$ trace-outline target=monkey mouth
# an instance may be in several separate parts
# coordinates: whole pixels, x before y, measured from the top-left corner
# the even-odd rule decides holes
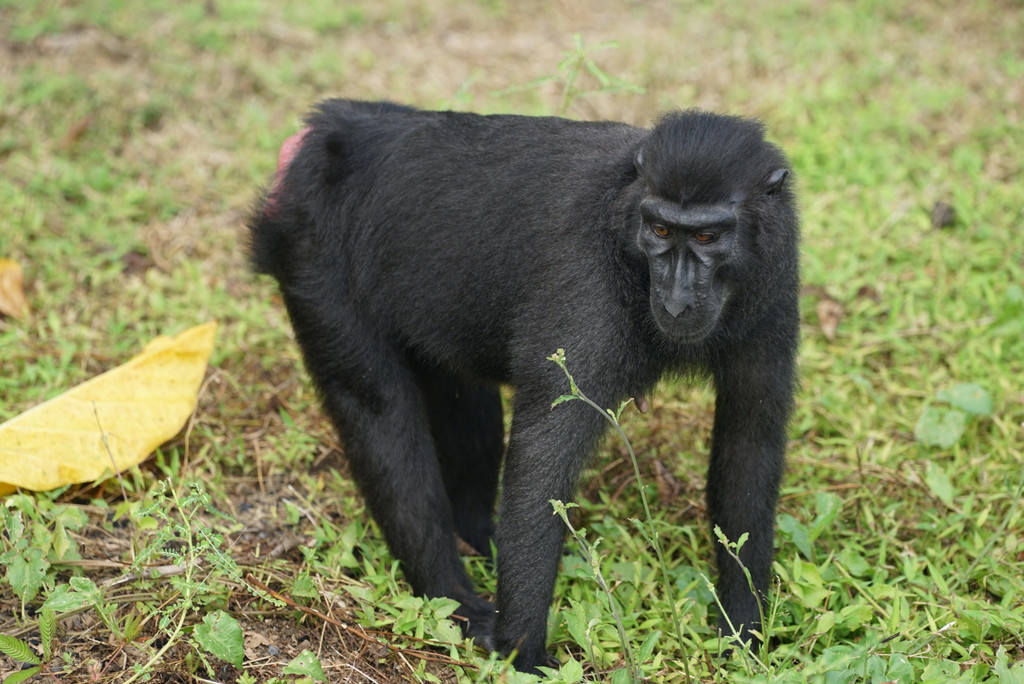
[[[658,328],[667,336],[679,343],[688,344],[696,344],[704,341],[713,333],[718,319],[713,316],[704,316],[685,313],[679,316],[673,316],[661,306],[654,317]]]

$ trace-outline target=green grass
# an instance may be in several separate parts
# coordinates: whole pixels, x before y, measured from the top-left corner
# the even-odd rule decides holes
[[[445,604],[412,598],[347,477],[331,430],[320,414],[272,284],[247,272],[243,223],[257,189],[273,172],[278,147],[314,100],[329,95],[392,99],[422,106],[540,114],[562,111],[569,84],[568,116],[648,122],[665,108],[695,106],[762,117],[796,166],[804,224],[802,381],[779,516],[772,652],[722,662],[714,656],[711,535],[704,522],[702,492],[712,406],[710,390],[667,383],[653,399],[651,413],[622,417],[651,496],[666,561],[664,572],[629,519],[644,517],[624,445],[609,438],[584,486],[575,525],[594,543],[639,671],[656,682],[703,681],[886,682],[1024,682],[1024,381],[1024,51],[1024,11],[1014,3],[804,2],[723,5],[703,2],[589,3],[585,12],[556,4],[310,1],[293,7],[251,0],[206,2],[0,2],[0,256],[23,264],[32,317],[0,320],[0,421],[131,357],[148,339],[216,317],[221,323],[210,375],[191,429],[122,481],[89,486],[7,499],[1,538],[0,633],[38,643],[41,603],[78,595],[78,618],[43,619],[51,670],[71,681],[125,681],[157,653],[153,674],[190,672],[217,681],[263,681],[314,672],[300,654],[310,649],[332,682],[360,672],[379,681],[516,679],[457,639]],[[628,674],[617,624],[588,563],[575,551],[565,557],[550,621],[550,642],[564,664],[560,681],[622,681]],[[222,548],[185,549],[207,570],[112,584],[141,555],[167,546],[159,527],[193,529],[158,487],[167,478],[181,501],[202,480],[211,499],[190,512],[225,536]],[[950,446],[932,446],[917,427],[926,410],[948,411],[942,394],[965,382],[979,385],[992,399],[992,410],[968,417]],[[240,669],[215,652],[221,609],[238,621],[250,644]],[[304,607],[384,634],[366,635],[255,595],[246,573]],[[605,88],[592,71],[573,72],[576,33],[601,72],[644,91]],[[674,631],[663,578],[666,571],[679,602],[683,638]],[[467,559],[482,591],[493,591],[494,574],[479,558]],[[937,201],[956,208],[952,226],[934,228],[929,217]],[[834,336],[822,330],[822,302],[842,314]],[[163,501],[176,521],[157,524],[143,512]],[[231,555],[239,570],[211,567],[221,551]],[[155,564],[180,564],[184,550],[173,547]],[[0,675],[15,671],[15,661],[0,657]],[[177,635],[165,651],[154,633]],[[39,543],[19,545],[14,528]]]

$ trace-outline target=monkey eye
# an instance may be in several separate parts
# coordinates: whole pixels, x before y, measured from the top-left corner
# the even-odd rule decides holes
[[[694,234],[694,238],[699,242],[703,243],[707,243],[713,241],[715,237],[712,233],[702,232],[698,232]]]
[[[665,226],[661,224],[652,224],[651,229],[655,234],[661,237],[668,237],[670,234],[670,230]]]

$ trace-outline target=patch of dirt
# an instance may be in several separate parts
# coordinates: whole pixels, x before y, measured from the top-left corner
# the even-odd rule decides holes
[[[312,544],[311,526],[304,518],[296,525],[288,524],[284,500],[302,501],[310,498],[299,482],[275,476],[259,483],[254,479],[232,479],[220,494],[234,505],[235,533],[225,533],[225,548],[244,571],[248,585],[288,602],[277,608],[240,585],[228,591],[229,598],[187,616],[187,624],[194,624],[211,608],[222,608],[237,619],[244,633],[245,672],[261,681],[284,676],[283,668],[305,650],[315,654],[330,682],[408,682],[420,661],[442,682],[456,681],[447,656],[440,650],[397,647],[394,635],[371,633],[359,626],[359,617],[344,592],[321,583],[317,598],[292,599],[286,589],[306,564],[300,546]],[[154,607],[179,595],[171,585],[183,570],[171,561],[166,565],[146,565],[154,578],[138,582],[127,561],[146,540],[134,526],[113,522],[107,508],[80,503],[92,520],[82,532],[73,534],[84,560],[64,565],[57,582],[64,583],[72,576],[86,576],[101,587],[117,624],[124,630],[132,617],[147,615],[135,605],[142,601]],[[128,643],[118,640],[94,610],[88,610],[62,615],[57,628],[51,670],[61,682],[122,682],[166,643],[169,627],[151,619],[144,621],[138,635]],[[193,663],[194,647],[186,640],[174,644],[155,667],[151,681],[160,682],[236,681],[242,672],[212,656],[208,658],[213,674]],[[9,591],[2,591],[0,601],[0,633],[25,639],[41,657],[42,649],[34,620],[24,627],[18,618],[22,607]],[[116,486],[108,483],[98,491],[84,488],[62,497],[70,503],[115,494]],[[316,513],[344,523],[339,512],[328,501]],[[225,521],[209,516],[192,522],[216,528]],[[14,672],[7,658],[0,660],[0,677],[5,678]],[[29,619],[37,618],[29,609]]]

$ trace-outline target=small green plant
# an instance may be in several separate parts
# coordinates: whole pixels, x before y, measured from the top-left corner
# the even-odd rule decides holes
[[[676,605],[675,592],[657,527],[654,522],[637,459],[630,442],[620,424],[620,419],[622,412],[632,399],[623,402],[616,411],[600,407],[583,393],[577,385],[566,365],[565,349],[558,349],[556,353],[548,358],[562,369],[570,383],[570,394],[560,396],[553,402],[552,407],[568,401],[579,400],[596,410],[608,420],[627,448],[640,496],[646,520],[631,519],[631,523],[655,552],[661,569],[666,599],[671,609],[673,626],[681,648],[684,641],[681,622]],[[682,659],[687,679],[690,679],[688,659],[685,655]],[[624,638],[623,644],[628,663],[629,651]],[[630,665],[630,669],[635,678],[634,666]],[[616,619],[621,631],[621,620]]]
[[[749,535],[745,532],[734,542],[729,539],[716,524],[714,528],[714,534],[719,544],[723,546],[728,554],[741,568],[747,581],[749,591],[756,596],[757,592],[750,572],[739,556],[740,550],[747,540]],[[735,637],[730,637],[738,647],[737,651],[745,658],[749,656],[761,671],[767,671],[767,668],[761,659]],[[721,604],[713,583],[705,577],[708,588],[713,594],[717,605],[732,634],[736,633],[736,627]],[[770,638],[769,625],[765,618],[762,601],[758,601],[759,620],[765,633],[761,635],[763,644],[767,644]]]
[[[577,504],[568,504],[555,500],[550,500],[555,512],[562,520],[579,546],[581,551],[606,599],[617,629],[630,681],[639,682],[640,676],[638,665],[633,655],[629,640],[612,591],[601,570],[601,558],[598,552],[598,547],[603,539],[599,537],[592,542],[587,539],[585,528],[576,529],[569,519],[567,509]],[[570,631],[579,642],[579,626],[570,618]],[[587,625],[586,635],[580,645],[589,646],[588,634],[593,626],[593,621]],[[594,659],[592,647],[588,649],[595,671],[599,669]],[[613,676],[613,682],[617,677]]]
[[[815,496],[817,514],[812,523],[804,523],[788,513],[780,513],[777,518],[777,525],[780,535],[788,539],[794,544],[804,557],[815,563],[819,561],[815,548],[815,543],[820,537],[832,529],[842,509],[842,500],[836,494],[829,492],[818,492]]]
[[[247,586],[234,559],[223,551],[224,538],[211,527],[200,522],[204,515],[231,520],[214,508],[201,482],[192,484],[184,497],[179,497],[164,480],[154,493],[154,501],[134,515],[140,529],[153,529],[154,533],[148,544],[137,552],[131,571],[143,584],[150,575],[150,567],[160,565],[176,596],[152,606],[142,604],[145,615],[133,610],[126,616],[120,614],[117,603],[109,599],[106,590],[87,577],[72,577],[67,584],[56,587],[44,601],[44,611],[63,613],[89,608],[93,610],[122,647],[136,641],[146,623],[156,619],[158,630],[166,637],[163,645],[144,663],[136,666],[134,675],[125,681],[134,682],[150,673],[154,665],[173,647],[188,635],[187,622],[200,610],[219,600],[223,591],[215,580],[228,577],[240,586]],[[206,663],[204,652],[241,668],[244,657],[242,631],[237,621],[221,609],[204,614],[203,621],[191,631],[190,637],[202,662]],[[169,559],[171,565],[162,562]]]
[[[588,47],[580,33],[573,35],[573,48],[565,51],[553,74],[536,79],[520,86],[516,86],[493,93],[494,97],[537,89],[548,83],[556,83],[561,85],[561,103],[559,114],[564,116],[576,99],[599,94],[612,94],[621,92],[644,93],[644,88],[608,74],[594,61],[591,54],[597,51],[616,48],[618,43],[611,41]],[[581,78],[586,76],[594,80],[596,87],[588,88],[580,85]]]
[[[989,392],[979,385],[972,383],[961,383],[948,390],[942,390],[936,395],[935,402],[924,409],[915,427],[915,438],[923,444],[948,449],[958,443],[965,431],[970,416],[991,416],[993,411],[993,404]]]
[[[133,642],[141,632],[142,618],[135,610],[123,617],[119,615],[119,607],[117,603],[108,599],[106,589],[97,585],[93,580],[87,577],[71,577],[67,584],[58,585],[49,593],[43,606],[58,613],[67,613],[84,609],[91,609],[95,611],[101,622],[112,634],[116,642],[122,646]]]
[[[243,637],[243,632],[237,620],[222,610],[218,610],[204,615],[202,623],[195,626],[193,633],[193,639],[204,651],[238,668],[242,667],[244,658]]]
[[[0,635],[0,652],[14,660],[32,666],[9,675],[3,680],[4,684],[19,684],[38,674],[53,674],[48,665],[53,656],[53,649],[57,620],[53,610],[45,608],[40,611],[38,623],[43,654],[41,659],[34,653],[28,643],[15,637],[7,635]]]
[[[136,672],[125,684],[131,683],[144,676],[165,653],[185,636],[186,621],[199,609],[219,599],[222,592],[215,580],[220,577],[230,578],[241,586],[248,586],[242,579],[241,572],[233,558],[223,551],[224,538],[210,526],[200,522],[205,515],[231,521],[229,517],[216,509],[201,482],[192,483],[186,495],[182,498],[163,480],[154,497],[154,502],[136,514],[141,526],[146,526],[147,519],[155,519],[158,523],[154,537],[136,555],[132,570],[144,575],[148,564],[157,559],[171,559],[181,573],[169,577],[178,597],[150,609],[152,617],[158,619],[158,628],[166,637],[164,644]],[[243,658],[243,634],[235,619],[221,610],[205,615],[204,622],[192,632],[192,642],[202,650],[241,668]],[[173,517],[169,511],[178,512]]]
[[[53,503],[46,495],[13,494],[7,497],[0,507],[0,542],[0,563],[5,569],[5,579],[21,600],[23,615],[25,604],[33,600],[43,588],[52,586],[54,574],[53,564],[80,559],[77,544],[67,532],[81,530],[89,521],[81,508]]]
[[[315,654],[308,650],[304,650],[287,665],[283,669],[283,674],[299,675],[302,678],[298,681],[311,681],[324,682],[328,681],[321,664]]]

